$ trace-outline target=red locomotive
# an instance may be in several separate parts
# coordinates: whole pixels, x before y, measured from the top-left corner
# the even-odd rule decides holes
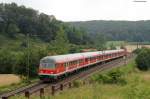
[[[122,49],[118,49],[120,50],[109,50],[103,51],[89,52],[79,53],[63,55],[49,56],[45,57],[40,60],[39,72],[39,76],[41,80],[48,81],[52,79],[57,79],[57,78],[79,69],[83,68],[87,66],[101,62],[108,60],[109,60],[125,56],[126,54],[126,50]]]

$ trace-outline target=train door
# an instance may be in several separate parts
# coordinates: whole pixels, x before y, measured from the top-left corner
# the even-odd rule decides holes
[[[65,71],[65,68],[63,63],[56,63],[56,71],[57,73]]]
[[[85,59],[85,64],[88,64],[88,60],[90,59],[86,58]]]
[[[85,60],[84,59],[80,59],[79,61],[79,65],[82,66],[85,64]]]

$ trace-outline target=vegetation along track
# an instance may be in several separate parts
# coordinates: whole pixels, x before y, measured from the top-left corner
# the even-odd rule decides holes
[[[9,97],[21,94],[25,94],[25,96],[29,98],[31,94],[35,93],[36,92],[40,92],[40,96],[43,96],[44,94],[44,88],[50,87],[51,89],[51,93],[53,96],[55,92],[59,90],[63,90],[65,86],[66,87],[70,87],[72,86],[72,82],[75,80],[79,79],[84,80],[94,73],[108,69],[115,67],[122,66],[129,62],[130,60],[134,58],[134,55],[129,55],[125,58],[121,58],[111,61],[109,61],[105,63],[96,64],[91,67],[87,68],[86,68],[80,72],[80,71],[64,79],[57,82],[49,83],[44,83],[40,81],[35,84],[33,84],[29,86],[23,87],[13,91],[0,95],[0,98],[4,99],[8,99]]]

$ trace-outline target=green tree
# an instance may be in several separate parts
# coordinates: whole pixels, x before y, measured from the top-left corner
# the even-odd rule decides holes
[[[9,50],[3,49],[5,50],[1,50],[0,53],[0,67],[1,65],[0,69],[0,73],[7,73],[5,74],[9,73],[12,73],[13,67],[15,63],[15,57]]]
[[[111,51],[112,50],[116,49],[116,47],[113,42],[112,44],[111,42],[110,47]]]
[[[14,35],[15,34],[20,31],[19,30],[19,28],[15,25],[17,24],[9,24],[7,32],[8,32],[9,36],[13,37]]]
[[[68,52],[69,48],[69,43],[66,35],[63,29],[63,27],[59,27],[61,28],[57,31],[56,35],[55,40],[53,40],[50,44],[49,49],[51,52],[49,53],[54,54],[63,54]]]
[[[20,75],[27,76],[28,74],[27,75],[28,71],[27,73],[28,69],[29,71],[29,77],[33,77],[37,76],[39,64],[41,58],[47,55],[47,53],[46,49],[37,49],[31,48],[33,49],[29,48],[31,49],[27,49],[23,51],[24,52],[17,55],[17,60],[16,64],[14,68],[15,68],[14,71],[15,73]]]
[[[150,49],[146,48],[142,48],[140,52],[138,54],[136,58],[137,67],[141,70],[146,70],[150,69]]]
[[[93,39],[93,42],[94,48],[98,48],[96,49],[101,50],[105,49],[106,41],[105,40],[105,36],[100,34],[101,33],[97,34],[93,37],[95,38],[91,38]]]

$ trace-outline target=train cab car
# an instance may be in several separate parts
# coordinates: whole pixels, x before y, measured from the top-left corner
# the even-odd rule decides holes
[[[55,79],[59,76],[65,74],[66,72],[70,72],[72,71],[81,65],[83,65],[83,56],[80,54],[67,54],[69,55],[65,55],[49,56],[45,57],[40,60],[39,73],[38,73],[41,80],[44,80]]]

